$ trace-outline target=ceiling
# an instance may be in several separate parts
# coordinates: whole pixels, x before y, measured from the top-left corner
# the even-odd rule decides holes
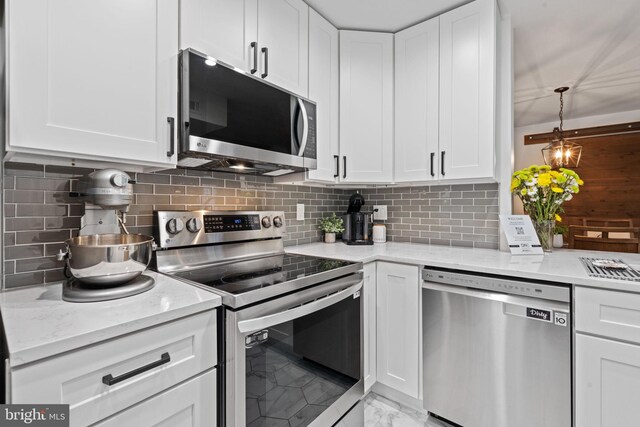
[[[559,98],[552,90],[560,86],[571,86],[570,92],[565,93],[565,119],[634,110],[640,110],[640,0],[499,0],[500,10],[510,14],[514,30],[515,116],[516,126],[557,121]],[[394,32],[468,2],[464,0],[307,0],[308,4],[339,28]]]

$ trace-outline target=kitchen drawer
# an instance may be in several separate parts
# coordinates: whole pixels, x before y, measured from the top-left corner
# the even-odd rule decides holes
[[[96,427],[129,427],[149,426],[162,427],[195,426],[207,427],[216,425],[216,370],[214,369],[164,392],[96,424]]]
[[[216,365],[216,322],[215,309],[134,333],[12,370],[11,377],[11,403],[65,403],[70,405],[71,426],[87,425],[99,421],[202,372]],[[124,374],[160,361],[166,352],[169,356],[169,361],[109,386],[103,383],[104,377],[111,374],[115,379]]]
[[[640,343],[640,294],[628,293],[581,287],[577,286],[575,293],[575,319],[577,331],[595,334],[636,343]]]

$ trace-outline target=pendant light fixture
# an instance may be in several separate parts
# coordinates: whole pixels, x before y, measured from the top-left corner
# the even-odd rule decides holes
[[[559,112],[560,126],[553,129],[554,137],[552,141],[541,150],[545,164],[555,168],[573,168],[578,167],[582,151],[582,146],[576,143],[570,141],[566,141],[563,136],[563,93],[570,89],[568,87],[559,87],[553,91],[560,94],[560,110]]]

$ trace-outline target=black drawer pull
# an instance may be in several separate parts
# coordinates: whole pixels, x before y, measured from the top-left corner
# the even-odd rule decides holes
[[[445,151],[442,151],[441,154],[441,175],[444,176],[445,176]]]
[[[250,42],[250,47],[253,51],[253,66],[250,70],[250,74],[255,74],[257,70],[258,64],[258,63],[257,42]]]
[[[434,168],[434,162],[435,152],[432,152],[430,155],[430,168],[431,172],[430,173],[432,177],[435,177]]]
[[[175,149],[174,136],[175,132],[174,128],[175,124],[175,119],[172,117],[167,117],[167,121],[169,124],[169,130],[170,134],[169,141],[169,149],[166,154],[167,154],[167,157],[172,157],[175,153]]]
[[[264,73],[260,74],[263,79],[267,77],[268,75],[268,64],[269,60],[268,53],[268,49],[267,47],[263,47],[261,50],[264,55]]]
[[[339,156],[337,155],[335,155],[333,156],[336,162],[336,173],[332,176],[335,178],[339,177],[340,172],[339,171]]]
[[[347,157],[345,156],[343,156],[343,179],[346,179],[347,173]]]
[[[170,362],[170,356],[168,352],[164,352],[161,356],[160,360],[151,363],[118,376],[114,378],[110,373],[102,378],[102,382],[107,385],[110,386],[118,383],[133,377],[157,367]]]

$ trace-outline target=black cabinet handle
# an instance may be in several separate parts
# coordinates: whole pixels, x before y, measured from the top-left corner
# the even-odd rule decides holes
[[[175,153],[174,135],[174,131],[175,121],[173,117],[167,117],[167,121],[169,124],[170,133],[169,144],[169,149],[166,154],[167,154],[167,157],[172,157]]]
[[[433,153],[430,153],[430,173],[433,178],[435,176],[434,169],[434,164],[435,152],[431,152]]]
[[[116,384],[125,380],[133,377],[157,367],[170,362],[170,356],[168,352],[164,352],[161,356],[160,360],[151,363],[123,374],[114,378],[110,373],[102,378],[103,383],[109,386]]]
[[[337,155],[335,155],[333,156],[336,162],[336,172],[333,177],[336,178],[339,176],[339,156]]]
[[[343,156],[343,179],[345,179],[347,174],[347,160],[346,156]]]
[[[445,176],[445,162],[444,164],[445,156],[445,151],[442,151],[441,154],[441,175],[444,176]]]
[[[251,41],[250,46],[253,51],[253,68],[250,69],[251,74],[255,74],[257,70],[258,59],[257,46],[257,42],[252,42]]]
[[[260,74],[262,78],[266,78],[268,75],[268,48],[266,47],[264,47],[260,50],[263,52],[264,56],[264,73]]]

